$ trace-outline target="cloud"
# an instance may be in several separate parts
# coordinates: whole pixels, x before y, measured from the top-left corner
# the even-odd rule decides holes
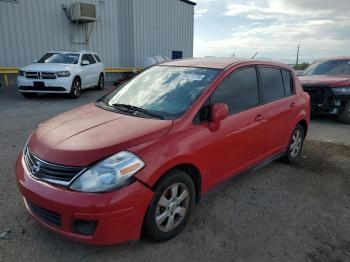
[[[199,9],[201,10],[196,9],[195,12],[195,17],[200,17],[204,14],[208,12],[208,9]]]
[[[350,21],[348,18],[350,15],[350,0],[337,0],[336,4],[329,1],[321,0],[258,0],[244,1],[236,0],[227,2],[226,8],[221,14],[221,19],[225,20],[225,27],[232,30],[230,35],[208,41],[200,36],[195,36],[195,55],[217,55],[224,56],[231,55],[234,51],[237,55],[249,57],[258,51],[264,56],[276,59],[294,59],[296,51],[297,45],[301,43],[302,53],[302,57],[307,60],[324,56],[348,54],[350,43]]]

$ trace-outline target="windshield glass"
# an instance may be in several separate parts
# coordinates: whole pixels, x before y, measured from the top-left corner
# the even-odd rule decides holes
[[[304,71],[303,75],[307,76],[316,75],[350,75],[350,60],[335,60],[331,61],[325,61],[327,62],[322,61],[316,62],[312,64]]]
[[[221,71],[217,69],[181,67],[166,66],[154,66],[140,74],[102,99],[110,107],[116,106],[121,104],[125,105],[129,105],[143,109],[158,115],[165,119],[175,119],[185,113],[189,108],[199,97],[202,93]]]
[[[73,53],[47,53],[37,62],[40,63],[53,63],[72,64],[77,64],[79,59],[79,54]]]

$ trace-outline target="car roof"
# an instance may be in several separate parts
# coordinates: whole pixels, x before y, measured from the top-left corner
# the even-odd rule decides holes
[[[316,61],[325,61],[340,60],[350,60],[350,56],[336,56],[332,57],[328,57],[319,59]]]
[[[84,50],[78,51],[62,50],[59,51],[55,50],[51,50],[53,51],[49,51],[49,53],[68,53],[79,54],[83,54],[87,53],[92,54],[97,54],[97,53],[89,51]]]
[[[224,69],[235,64],[245,63],[250,62],[259,63],[277,66],[285,68],[289,68],[289,66],[284,64],[278,63],[271,61],[258,60],[248,59],[218,57],[207,57],[203,58],[198,58],[182,59],[167,61],[160,64],[161,65],[171,66],[194,67],[205,68]]]

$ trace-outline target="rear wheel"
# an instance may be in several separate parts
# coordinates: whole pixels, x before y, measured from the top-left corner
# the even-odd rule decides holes
[[[96,87],[97,90],[103,90],[104,88],[104,76],[102,73],[99,78],[99,81],[97,86]]]
[[[22,95],[27,98],[32,98],[37,96],[37,93],[33,92],[22,92]]]
[[[343,109],[341,111],[338,118],[339,118],[339,120],[347,124],[350,124],[350,100],[347,100],[345,104]]]
[[[79,79],[80,78],[74,78],[73,82],[72,83],[70,94],[71,97],[74,98],[79,98],[81,94],[81,83]]]
[[[188,174],[180,170],[174,170],[169,173],[159,182],[155,188],[155,195],[150,206],[147,211],[145,218],[144,225],[145,233],[152,239],[156,241],[165,241],[174,237],[182,231],[189,219],[195,202],[195,189],[193,181]]]
[[[293,163],[300,157],[305,137],[305,132],[304,128],[300,125],[297,125],[293,132],[291,137],[290,140],[286,154],[283,159],[287,162],[289,163]]]

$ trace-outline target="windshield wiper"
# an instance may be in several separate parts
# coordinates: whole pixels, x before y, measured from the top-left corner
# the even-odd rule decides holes
[[[139,112],[144,114],[150,116],[163,120],[165,118],[162,115],[152,112],[149,110],[145,109],[135,106],[124,104],[114,103],[116,104],[112,104],[113,107],[124,111]]]

